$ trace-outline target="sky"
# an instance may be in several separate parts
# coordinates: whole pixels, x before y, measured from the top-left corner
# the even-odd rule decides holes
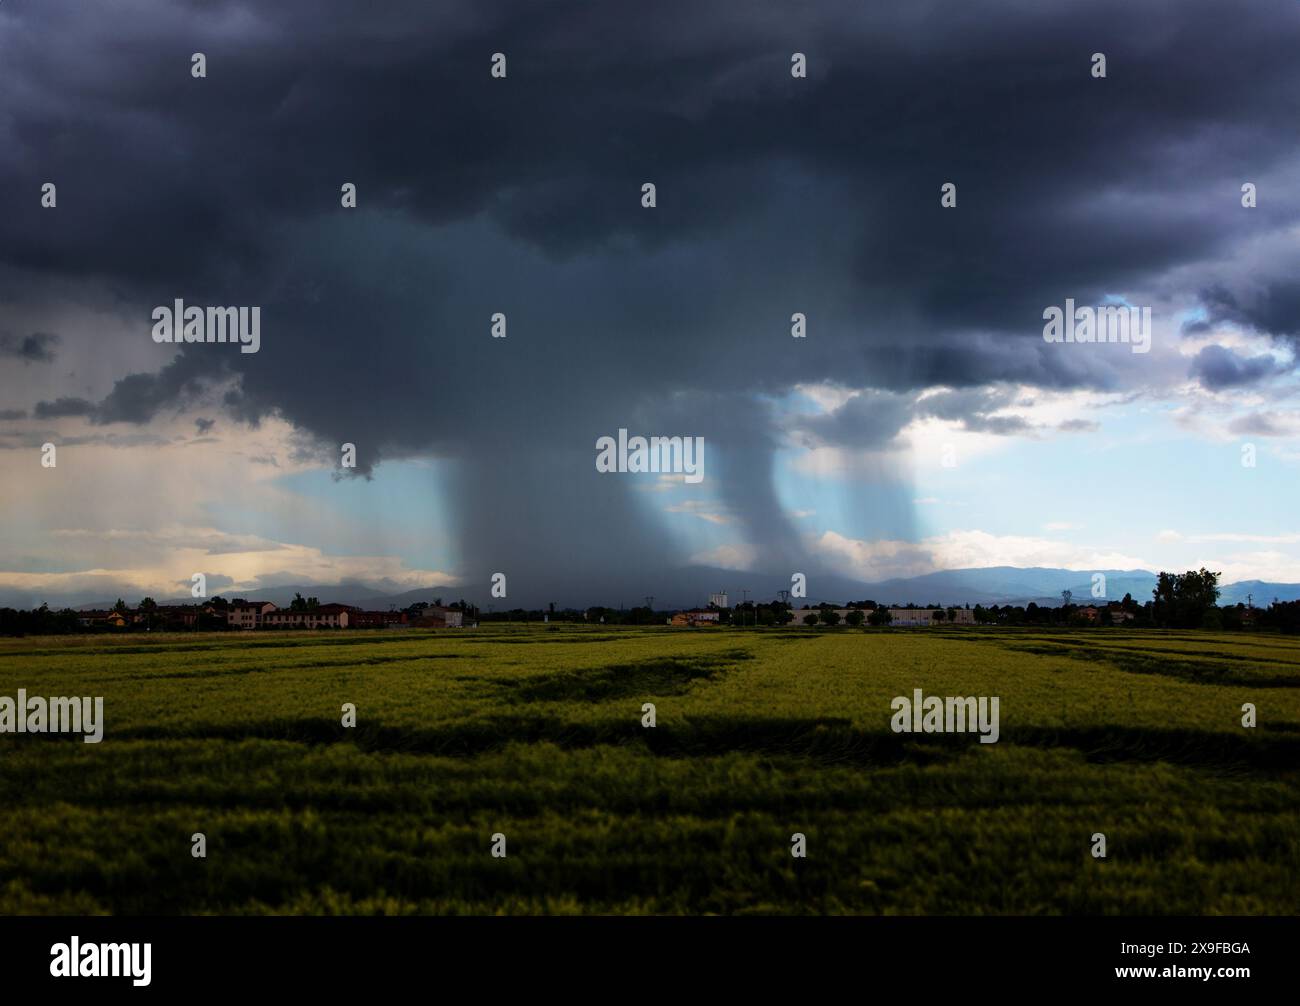
[[[515,604],[701,603],[705,591],[790,580],[868,582],[982,565],[1221,570],[1224,581],[1300,582],[1300,383],[1300,10],[1293,2],[877,3],[706,2],[623,3],[138,0],[3,0],[0,28],[0,601],[30,603],[187,595],[195,571],[227,597],[279,584],[363,583],[391,592],[448,584],[482,604],[499,572]],[[261,345],[156,343],[153,311],[180,298],[188,305],[258,307]],[[1151,345],[1047,342],[1043,312],[1067,302],[1150,309]],[[630,435],[703,437],[703,476],[596,470],[598,438]]]

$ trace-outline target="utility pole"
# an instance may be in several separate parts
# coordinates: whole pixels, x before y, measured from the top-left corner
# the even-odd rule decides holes
[[[647,607],[653,614],[653,601],[654,599],[653,594],[645,597]]]
[[[751,592],[747,589],[742,589],[743,600],[742,609],[742,627],[744,627],[744,611],[745,611],[744,607],[747,603],[748,593]]]

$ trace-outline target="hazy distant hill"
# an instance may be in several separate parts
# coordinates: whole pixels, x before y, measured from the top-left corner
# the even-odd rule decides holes
[[[1150,599],[1156,582],[1156,574],[1145,570],[1096,570],[1082,571],[1059,568],[986,567],[938,572],[917,577],[893,579],[867,586],[872,599],[885,603],[894,601],[944,604],[1026,604],[1032,601],[1039,604],[1060,605],[1062,591],[1069,590],[1075,603],[1087,603],[1092,600],[1093,573],[1105,575],[1105,600],[1120,600],[1127,592],[1140,603]]]
[[[1221,588],[1220,604],[1225,605],[1241,603],[1248,603],[1248,595],[1252,595],[1254,607],[1267,607],[1275,599],[1282,601],[1300,600],[1300,583],[1273,583],[1256,580],[1236,582]]]

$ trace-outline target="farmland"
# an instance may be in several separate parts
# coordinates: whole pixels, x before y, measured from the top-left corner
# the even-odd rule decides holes
[[[0,913],[806,913],[1297,914],[1300,898],[1300,640],[1281,636],[1108,630],[672,630],[550,626],[426,632],[41,637],[0,641],[0,695],[104,696],[104,742],[90,745],[70,736],[0,734]],[[1000,740],[982,745],[975,734],[898,734],[889,730],[892,698],[925,694],[1000,697]],[[1258,727],[1242,727],[1242,703],[1257,706]],[[791,857],[793,833],[807,836],[807,858]],[[193,833],[206,836],[207,858],[191,856]],[[1094,832],[1106,835],[1107,857],[1092,857]],[[506,835],[507,856],[489,854],[495,833]],[[341,725],[343,704],[356,704],[356,727]],[[656,727],[641,725],[645,702],[656,705]]]

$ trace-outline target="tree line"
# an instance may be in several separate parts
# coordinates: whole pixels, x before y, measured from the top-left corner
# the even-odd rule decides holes
[[[1260,629],[1290,633],[1300,632],[1300,601],[1281,602],[1275,598],[1267,607],[1255,608],[1242,604],[1218,606],[1220,574],[1203,568],[1179,574],[1160,571],[1150,600],[1140,604],[1127,593],[1121,601],[1075,604],[1070,591],[1062,591],[1062,605],[966,605],[977,625],[1081,627],[1092,626],[1224,630]],[[839,607],[826,602],[797,609],[789,601],[750,602],[715,609],[719,624],[737,627],[777,627],[794,623],[809,626],[889,626],[891,619],[888,606],[869,600],[851,601]],[[618,625],[662,625],[672,613],[649,606],[558,608],[553,602],[544,609],[519,608],[485,612],[462,599],[447,606],[463,612],[467,621],[580,623]],[[132,618],[130,630],[189,628],[196,630],[227,629],[225,614],[231,602],[219,596],[203,604],[160,608],[151,596],[143,598],[134,611],[119,597],[112,610]],[[44,604],[31,611],[0,607],[0,636],[65,634],[106,630],[81,625],[83,614],[70,609],[55,610]],[[905,604],[893,608],[932,609],[935,625],[956,621],[956,606]],[[296,595],[289,610],[313,610],[320,606],[317,598]],[[420,601],[403,609],[410,618],[419,618],[431,605]],[[182,625],[185,611],[195,615],[192,626]],[[837,608],[849,610],[843,618]],[[442,607],[441,597],[432,606]]]

